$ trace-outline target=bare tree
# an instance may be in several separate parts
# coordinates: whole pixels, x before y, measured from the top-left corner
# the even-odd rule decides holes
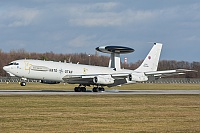
[[[86,53],[63,54],[57,54],[52,52],[40,53],[36,53],[32,52],[32,53],[27,52],[23,49],[18,49],[20,50],[12,50],[8,53],[6,53],[1,50],[0,51],[0,76],[6,76],[6,72],[2,69],[5,65],[14,60],[21,59],[34,59],[45,60],[60,61],[64,61],[68,62],[84,64],[88,64],[96,66],[103,66],[107,67],[109,63],[109,56],[98,56],[98,54],[90,55],[90,56]],[[200,78],[200,62],[192,62],[192,63],[184,61],[166,60],[161,60],[159,63],[158,70],[167,70],[178,69],[182,68],[183,69],[190,69],[198,71],[197,73],[186,73],[186,75],[176,76],[173,77],[192,78]],[[122,68],[127,69],[131,69],[133,70],[140,66],[142,62],[142,60],[140,60],[134,63],[129,63],[127,64],[121,63]]]

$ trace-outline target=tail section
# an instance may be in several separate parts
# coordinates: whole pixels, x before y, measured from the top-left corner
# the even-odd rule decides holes
[[[162,44],[160,43],[153,43],[155,44],[147,56],[143,62],[135,71],[142,72],[157,71],[158,64],[159,60],[162,47]]]

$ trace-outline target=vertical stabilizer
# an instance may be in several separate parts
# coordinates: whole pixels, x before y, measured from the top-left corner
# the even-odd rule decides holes
[[[162,44],[160,43],[153,43],[155,44],[147,56],[143,62],[135,71],[142,72],[157,71],[158,64],[159,60],[162,47]]]

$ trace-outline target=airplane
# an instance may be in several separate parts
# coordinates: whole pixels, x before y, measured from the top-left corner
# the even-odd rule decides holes
[[[40,60],[26,59],[16,60],[11,62],[7,65],[2,68],[11,76],[21,77],[21,81],[20,86],[26,86],[26,79],[36,79],[41,81],[41,83],[52,84],[57,84],[63,82],[70,84],[80,84],[74,88],[75,92],[87,92],[86,86],[93,86],[92,92],[105,91],[104,87],[107,86],[107,87],[120,86],[124,84],[131,84],[135,83],[140,82],[150,81],[158,79],[162,77],[184,74],[187,72],[195,71],[193,70],[181,69],[171,70],[157,71],[160,56],[162,47],[162,43],[154,43],[152,48],[142,63],[138,68],[134,70],[122,69],[120,63],[120,54],[124,54],[134,52],[134,49],[128,47],[120,46],[101,46],[96,48],[97,51],[110,54],[110,59],[108,67],[97,66],[77,64],[63,62],[59,62]]]

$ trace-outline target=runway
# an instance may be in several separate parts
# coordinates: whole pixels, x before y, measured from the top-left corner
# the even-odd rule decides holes
[[[65,90],[0,90],[0,95],[106,95],[104,94],[111,95],[198,95],[200,94],[200,90],[109,90],[101,92],[93,92],[89,90],[86,92],[77,92]]]

